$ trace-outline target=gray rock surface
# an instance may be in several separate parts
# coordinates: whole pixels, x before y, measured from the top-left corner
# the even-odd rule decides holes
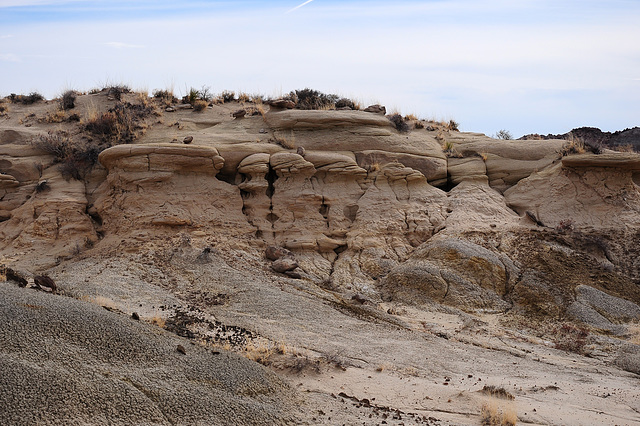
[[[3,282],[0,301],[0,425],[33,424],[273,424],[296,423],[290,416],[288,389],[277,377],[259,365],[225,351],[214,351],[190,343],[165,331],[91,304],[73,299],[20,288]],[[184,346],[186,355],[176,351],[178,345]]]

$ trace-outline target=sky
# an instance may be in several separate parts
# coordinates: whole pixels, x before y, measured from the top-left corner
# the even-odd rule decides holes
[[[390,110],[427,119],[455,119],[463,130],[491,135],[504,128],[516,137],[531,133],[564,133],[576,127],[591,126],[610,132],[640,125],[640,0],[436,0],[418,1],[310,0],[235,1],[101,0],[0,0],[0,96],[37,91],[52,99],[68,89],[83,90],[123,83],[137,90],[172,89],[178,96],[193,88],[209,87],[213,93],[230,90],[275,96],[306,87],[355,99],[366,105],[379,102]]]

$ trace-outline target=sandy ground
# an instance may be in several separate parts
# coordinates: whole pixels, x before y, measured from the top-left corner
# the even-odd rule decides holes
[[[223,252],[204,265],[192,261],[198,249],[185,247],[164,264],[140,261],[142,254],[98,260],[88,252],[87,259],[60,265],[54,274],[66,294],[115,307],[127,314],[136,310],[146,322],[159,318],[170,322],[176,311],[190,311],[202,318],[249,332],[250,351],[243,351],[243,346],[214,336],[210,328],[196,322],[187,326],[199,341],[240,352],[269,366],[297,390],[303,400],[302,415],[309,424],[404,424],[480,424],[483,405],[527,424],[602,425],[630,425],[640,423],[640,377],[613,366],[611,359],[613,348],[622,343],[625,338],[594,337],[590,357],[555,349],[553,341],[536,336],[521,318],[511,314],[471,314],[435,305],[418,307],[379,303],[354,304],[307,281],[285,278],[268,270],[257,253],[249,251],[233,255]],[[485,386],[503,389],[506,398],[483,392]],[[207,295],[217,295],[218,299],[202,299]]]

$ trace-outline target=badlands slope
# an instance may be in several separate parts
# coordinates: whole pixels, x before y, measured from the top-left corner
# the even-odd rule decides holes
[[[483,424],[491,414],[504,424],[638,424],[640,420],[640,155],[610,151],[562,156],[567,140],[496,140],[482,134],[455,132],[442,123],[410,120],[408,132],[399,132],[383,114],[348,110],[297,110],[235,101],[215,104],[201,111],[125,92],[119,100],[105,91],[77,97],[75,108],[62,113],[54,100],[27,105],[4,102],[8,110],[0,119],[0,251],[4,266],[27,280],[26,288],[10,272],[0,286],[0,399],[2,424]],[[117,139],[86,124],[111,109],[125,119]],[[44,273],[56,280],[57,292],[36,291],[33,277]],[[248,112],[243,118],[231,115],[242,108]]]

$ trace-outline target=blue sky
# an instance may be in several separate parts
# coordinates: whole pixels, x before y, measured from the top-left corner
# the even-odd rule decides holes
[[[68,88],[84,90],[116,82],[147,90],[172,88],[179,95],[192,87],[209,86],[215,93],[226,89],[273,96],[306,87],[356,98],[365,104],[380,102],[392,110],[427,118],[456,119],[463,130],[492,134],[503,128],[518,136],[527,133],[563,133],[578,126],[593,126],[612,131],[640,125],[640,1],[498,0],[373,1],[327,0],[257,1],[110,1],[0,0],[0,96],[37,90],[52,98]]]

